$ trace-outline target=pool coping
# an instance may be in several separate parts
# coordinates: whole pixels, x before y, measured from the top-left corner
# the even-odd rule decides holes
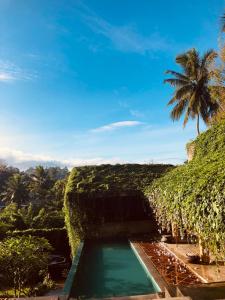
[[[129,241],[130,246],[133,251],[139,262],[142,266],[144,269],[144,270],[148,277],[150,277],[151,280],[153,284],[155,289],[156,289],[156,294],[162,292],[162,287],[161,289],[159,285],[153,276],[151,271],[147,267],[145,263],[144,263],[142,258],[135,247],[132,242]]]
[[[73,283],[78,267],[80,260],[80,259],[84,245],[84,241],[81,241],[78,247],[77,252],[73,259],[67,278],[65,282],[63,290],[61,294],[63,296],[67,296],[69,299],[73,285]]]
[[[154,300],[159,299],[158,293],[154,293],[154,294],[135,295],[127,296],[119,296],[104,298],[91,298],[91,300],[152,300],[150,299]]]

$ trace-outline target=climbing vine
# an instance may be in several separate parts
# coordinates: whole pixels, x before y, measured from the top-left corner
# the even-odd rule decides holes
[[[160,178],[154,181],[146,190],[146,194],[153,208],[158,221],[161,225],[163,229],[170,229],[172,224],[178,226],[180,230],[181,238],[185,231],[190,234],[197,235],[207,249],[218,258],[224,254],[225,234],[225,123],[223,122],[202,133],[194,142],[195,146],[194,157],[192,161],[176,168],[170,171]]]

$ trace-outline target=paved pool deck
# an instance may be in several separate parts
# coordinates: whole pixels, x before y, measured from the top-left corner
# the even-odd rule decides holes
[[[166,295],[164,299],[172,299],[176,300],[181,299],[204,300],[225,300],[225,266],[220,266],[220,273],[218,273],[218,268],[214,265],[203,265],[191,264],[187,262],[186,252],[192,252],[198,254],[198,247],[194,245],[180,244],[175,244],[159,243],[163,246],[169,251],[170,251],[181,261],[194,273],[201,278],[203,283],[193,286],[179,286],[177,290],[173,287],[169,286],[163,279],[154,266],[150,259],[143,250],[140,243],[137,241],[132,241],[132,243],[135,247],[142,259],[146,266],[152,274],[154,278],[157,282],[161,289],[166,289]],[[141,296],[138,298],[132,300],[151,299],[147,294],[146,298]],[[119,300],[125,300],[124,298]],[[160,294],[159,297],[154,299],[160,298]],[[128,299],[133,299],[131,298],[125,298]],[[169,295],[167,292],[169,290]],[[172,296],[173,298],[169,298]]]
[[[179,259],[183,262],[184,262],[187,267],[203,281],[201,282],[210,283],[215,283],[224,282],[225,285],[225,265],[223,266],[217,266],[214,264],[207,265],[197,264],[193,264],[188,262],[186,254],[188,253],[199,254],[199,250],[197,245],[191,244],[176,244],[160,243],[161,245],[171,252]]]

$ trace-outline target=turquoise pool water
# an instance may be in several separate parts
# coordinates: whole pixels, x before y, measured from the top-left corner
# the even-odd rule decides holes
[[[77,272],[72,289],[71,297],[93,298],[101,298],[115,296],[119,296],[140,295],[159,292],[159,288],[149,273],[148,275],[140,263],[127,241],[123,241],[121,242],[87,242],[85,244]]]

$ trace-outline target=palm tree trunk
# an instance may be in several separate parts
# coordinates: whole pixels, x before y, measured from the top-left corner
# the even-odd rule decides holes
[[[199,123],[199,112],[197,115],[197,130],[198,136],[200,134]]]

